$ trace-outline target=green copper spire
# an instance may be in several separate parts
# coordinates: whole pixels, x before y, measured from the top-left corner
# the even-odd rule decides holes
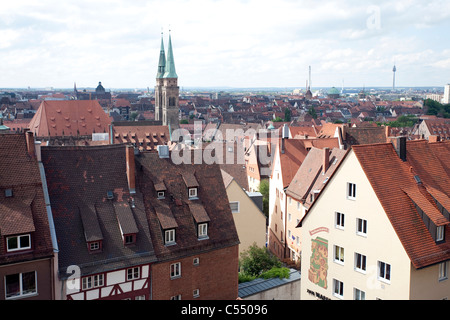
[[[163,33],[161,33],[161,45],[159,62],[158,67],[157,78],[163,78],[165,71],[165,61],[166,61],[164,48],[163,39]]]
[[[163,77],[166,78],[178,78],[178,77],[175,70],[175,66],[172,48],[171,36],[169,32],[169,39],[168,50],[166,66],[165,72]]]

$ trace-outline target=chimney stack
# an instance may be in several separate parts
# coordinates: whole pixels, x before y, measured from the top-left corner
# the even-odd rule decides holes
[[[288,139],[289,137],[289,126],[288,128],[287,124],[284,124],[282,128],[282,132],[281,147],[281,153],[285,154],[285,139]]]
[[[24,129],[25,133],[27,146],[27,150],[29,155],[33,158],[37,157],[36,156],[35,149],[35,144],[33,132],[28,129]]]
[[[327,147],[326,146],[323,150],[323,161],[322,170],[322,174],[325,174],[329,167],[330,158],[330,154],[329,150],[331,150]]]
[[[136,193],[135,178],[135,167],[134,152],[134,148],[135,147],[127,145],[129,146],[126,146],[126,166],[128,182],[129,188],[130,190],[130,194],[134,194]]]
[[[399,157],[402,161],[406,161],[406,137],[404,136],[400,137],[396,137],[391,140],[392,144],[393,143],[395,151],[396,151]]]

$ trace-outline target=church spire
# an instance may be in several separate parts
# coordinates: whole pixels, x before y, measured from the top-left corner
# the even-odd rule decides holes
[[[168,50],[166,66],[164,76],[162,77],[167,78],[178,78],[177,74],[176,73],[174,60],[172,46],[170,30],[169,32],[169,39]]]
[[[161,32],[161,45],[159,61],[158,67],[157,78],[163,78],[165,71],[165,66],[166,60],[164,48],[163,37],[163,32]]]

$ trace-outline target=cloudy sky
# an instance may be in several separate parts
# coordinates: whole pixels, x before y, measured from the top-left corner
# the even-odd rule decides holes
[[[13,0],[1,2],[0,11],[0,88],[23,87],[40,87],[71,88],[76,81],[77,87],[94,87],[101,81],[105,88],[154,88],[162,29],[164,33],[164,42],[167,50],[168,34],[171,29],[176,69],[181,87],[209,86],[250,87],[305,87],[308,76],[308,66],[312,67],[312,86],[387,86],[392,86],[392,66],[397,65],[396,86],[443,86],[450,81],[450,0],[429,0],[364,1],[356,0],[326,1],[308,0],[90,0]]]

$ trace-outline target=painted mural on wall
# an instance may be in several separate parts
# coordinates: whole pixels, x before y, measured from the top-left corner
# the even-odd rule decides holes
[[[328,240],[318,237],[317,237],[311,241],[311,250],[310,267],[308,273],[308,279],[313,283],[327,290],[327,283],[328,261]]]

